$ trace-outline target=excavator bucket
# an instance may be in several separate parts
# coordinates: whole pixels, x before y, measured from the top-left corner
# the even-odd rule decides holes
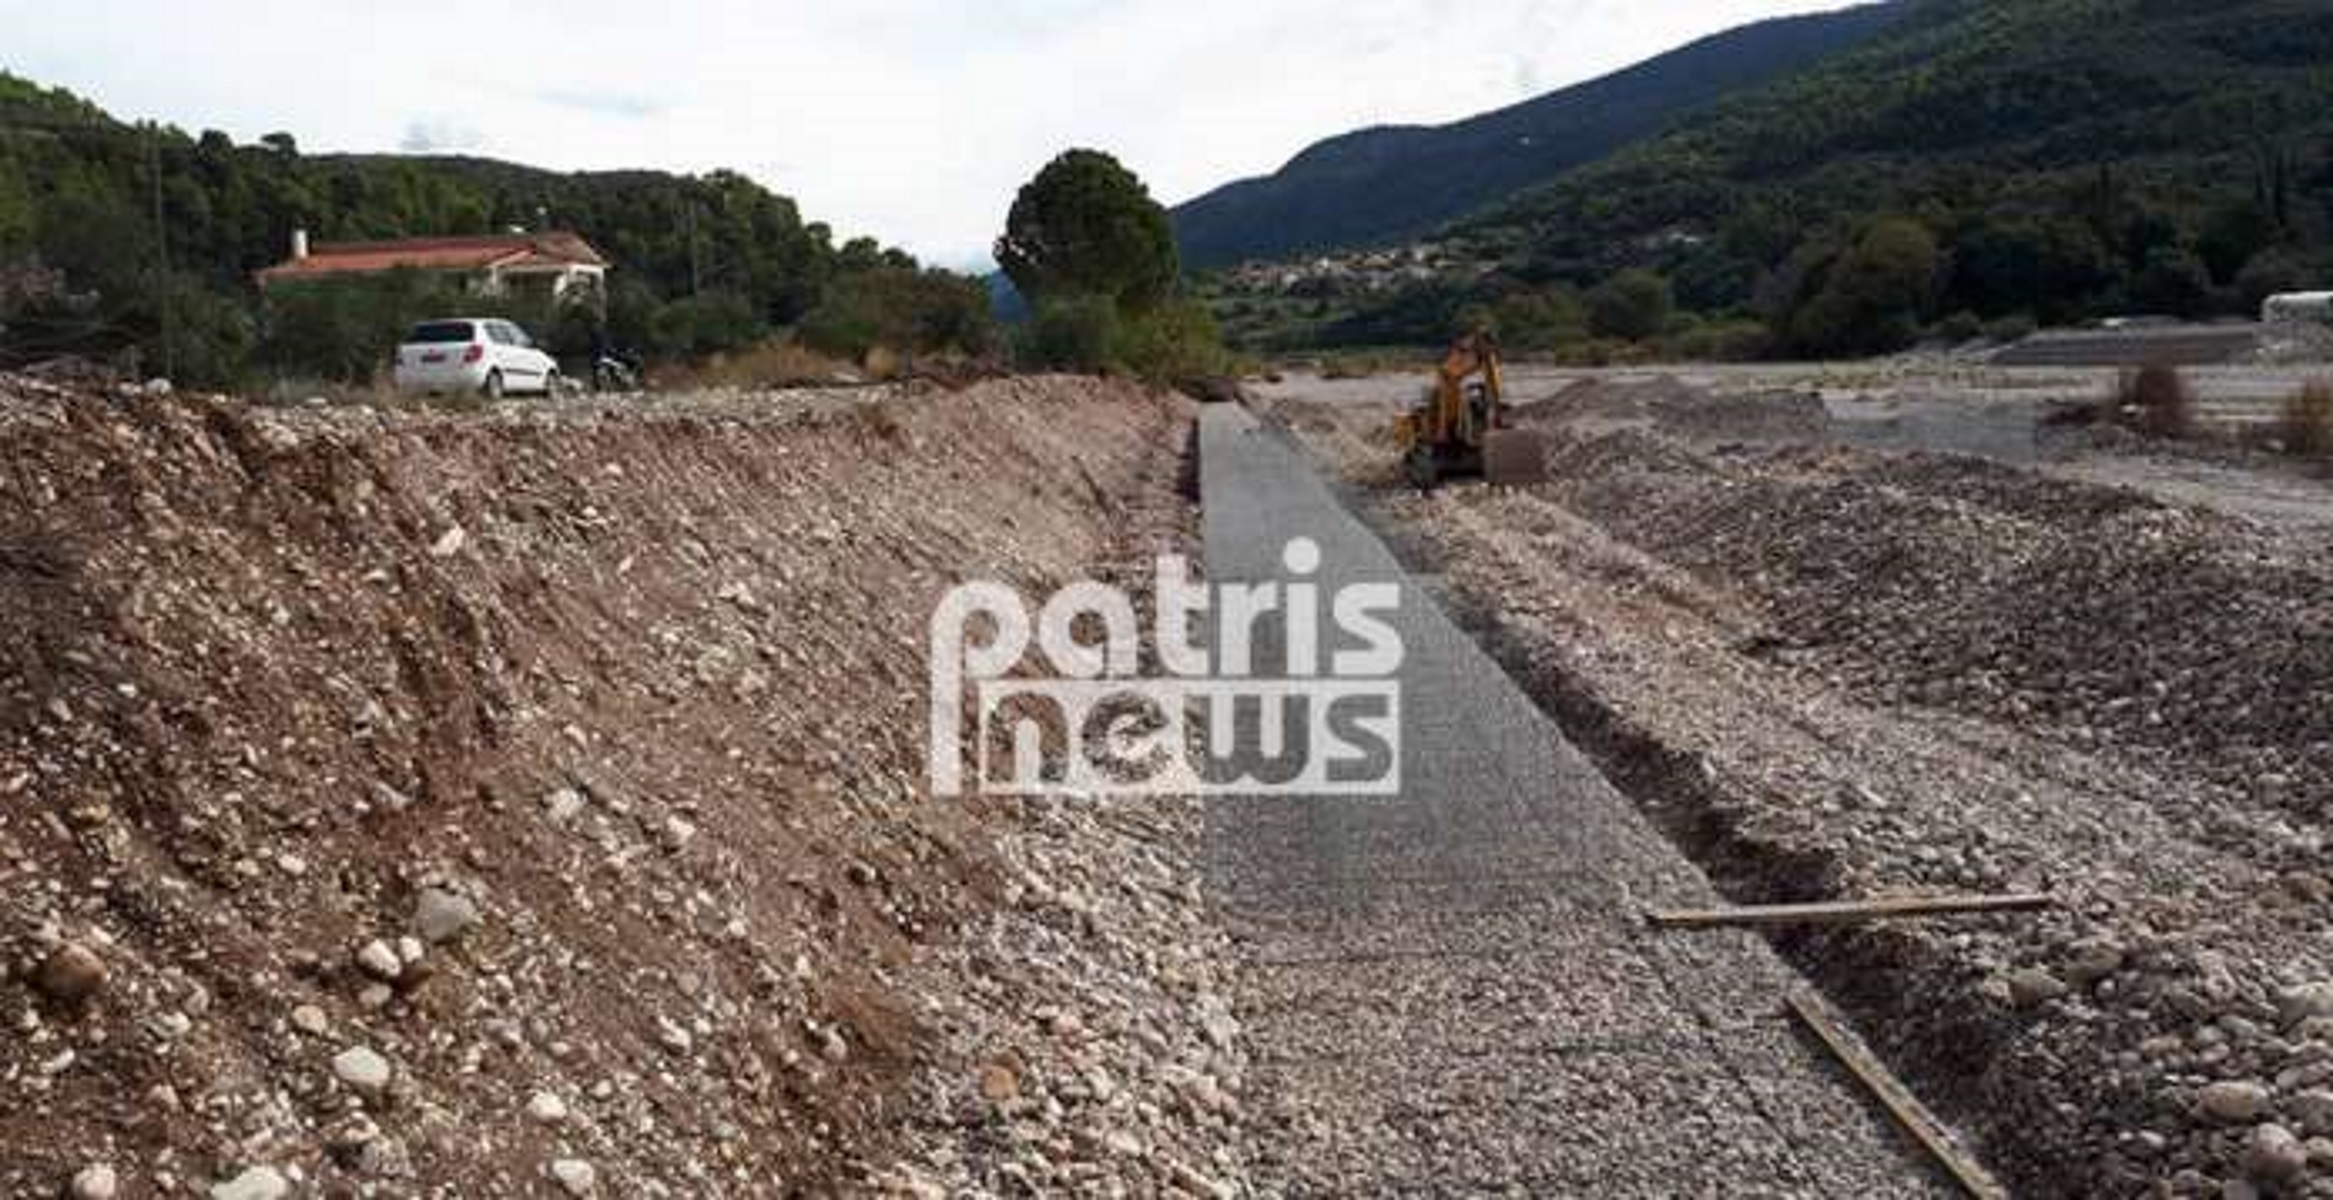
[[[1503,429],[1489,431],[1484,436],[1482,456],[1485,481],[1493,485],[1508,486],[1529,486],[1546,482],[1548,446],[1544,436],[1536,430]]]

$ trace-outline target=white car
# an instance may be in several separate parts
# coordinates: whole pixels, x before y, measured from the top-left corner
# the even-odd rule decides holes
[[[525,332],[513,322],[492,318],[457,318],[426,321],[416,325],[396,351],[393,379],[399,390],[433,393],[476,393],[493,400],[514,393],[555,394],[561,383],[556,360],[535,347]]]

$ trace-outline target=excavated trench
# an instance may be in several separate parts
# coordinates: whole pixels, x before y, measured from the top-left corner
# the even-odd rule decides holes
[[[1623,794],[1639,806],[1732,904],[1765,904],[1838,899],[1842,863],[1823,850],[1764,835],[1753,816],[1756,805],[1702,755],[1670,744],[1607,700],[1594,685],[1525,632],[1501,620],[1495,604],[1450,584],[1441,550],[1359,488],[1337,484],[1341,499],[1370,525],[1451,616]],[[1974,1139],[1984,1161],[2016,1195],[2083,1195],[2086,1176],[2061,1150],[2066,1131],[2054,1097],[2042,1091],[2005,1095],[1987,1069],[2005,1049],[2010,1030],[1981,1012],[1927,1002],[1940,981],[1957,980],[1962,970],[1931,943],[1879,926],[1768,931],[1767,941],[1852,1021],[1865,1041],[1937,1114]]]

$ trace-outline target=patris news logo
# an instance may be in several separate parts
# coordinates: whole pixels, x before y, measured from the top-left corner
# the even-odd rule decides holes
[[[1009,586],[988,582],[960,585],[943,598],[930,623],[931,713],[929,765],[935,795],[1232,795],[1385,796],[1399,790],[1401,638],[1387,618],[1399,608],[1400,590],[1394,583],[1362,583],[1327,589],[1314,582],[1323,557],[1317,542],[1298,538],[1283,549],[1284,582],[1204,585],[1176,555],[1157,559],[1147,641],[1137,598],[1120,588],[1088,580],[1063,588],[1034,610]]]

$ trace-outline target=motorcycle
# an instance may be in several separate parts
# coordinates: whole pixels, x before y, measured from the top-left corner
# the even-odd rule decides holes
[[[642,389],[642,378],[637,365],[613,354],[603,354],[595,360],[592,370],[593,391],[601,393],[622,392],[636,392]]]

